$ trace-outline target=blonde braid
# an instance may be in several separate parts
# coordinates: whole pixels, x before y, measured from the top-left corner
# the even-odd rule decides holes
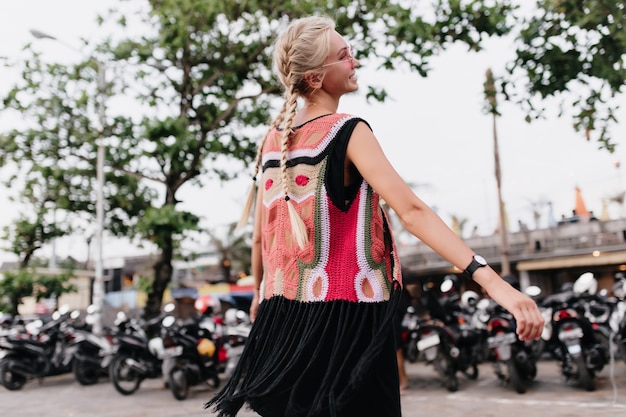
[[[302,248],[308,241],[308,234],[304,222],[296,210],[294,205],[289,196],[289,184],[287,172],[287,154],[289,147],[289,138],[292,133],[293,123],[296,114],[298,97],[306,97],[313,93],[313,89],[306,80],[306,74],[319,72],[320,77],[324,72],[321,66],[328,55],[330,48],[330,37],[334,27],[334,23],[331,18],[312,16],[297,20],[291,23],[288,28],[276,41],[273,60],[278,77],[285,88],[285,100],[282,108],[260,145],[256,156],[253,183],[248,194],[248,198],[237,228],[243,227],[247,223],[255,198],[257,188],[256,179],[262,160],[262,149],[265,141],[273,129],[280,126],[282,130],[281,142],[281,160],[280,165],[284,194],[288,209],[292,230],[298,245]]]
[[[262,159],[262,150],[265,142],[274,128],[277,127],[282,120],[286,105],[285,103],[281,112],[274,120],[269,127],[268,131],[259,145],[256,153],[254,165],[254,173],[252,179],[252,183],[249,189],[247,199],[241,216],[235,230],[237,231],[243,228],[247,225],[254,202],[256,198],[257,185],[256,183]]]
[[[285,116],[282,127],[283,130],[281,140],[281,160],[280,164],[284,195],[288,208],[289,217],[293,234],[299,247],[302,248],[308,243],[308,234],[304,222],[296,210],[294,205],[289,196],[289,185],[287,171],[287,154],[289,146],[289,137],[293,133],[292,128],[297,108],[297,101],[298,95],[294,92],[294,88],[292,87],[287,90],[285,104]]]

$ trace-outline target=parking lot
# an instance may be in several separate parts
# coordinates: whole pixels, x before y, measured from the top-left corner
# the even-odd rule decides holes
[[[402,397],[403,417],[512,417],[517,416],[540,417],[566,417],[583,416],[587,417],[626,416],[626,363],[616,362],[612,376],[610,368],[606,368],[596,377],[597,389],[591,393],[565,383],[559,373],[557,363],[550,361],[541,361],[535,383],[523,394],[517,394],[509,387],[502,386],[495,377],[490,363],[481,364],[479,378],[472,382],[459,375],[460,384],[458,392],[451,393],[442,387],[432,368],[420,363],[407,365],[411,388]],[[37,417],[166,417],[210,417],[216,415],[203,408],[203,403],[213,395],[209,388],[196,387],[187,400],[176,401],[170,392],[164,388],[162,380],[146,380],[135,394],[128,396],[121,396],[106,378],[95,386],[82,386],[75,382],[72,375],[62,375],[28,383],[23,390],[12,392],[0,387],[0,409],[2,416]],[[254,417],[258,414],[244,409],[238,416],[245,417]]]

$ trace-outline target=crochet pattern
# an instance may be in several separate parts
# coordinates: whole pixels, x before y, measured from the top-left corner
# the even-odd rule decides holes
[[[263,171],[260,184],[263,188],[263,255],[265,275],[262,289],[264,298],[282,296],[288,299],[306,302],[340,300],[355,302],[378,302],[388,300],[394,279],[400,281],[400,267],[392,237],[385,229],[379,195],[362,179],[354,200],[349,202],[347,211],[335,206],[328,192],[328,181],[343,181],[327,175],[329,156],[342,129],[348,122],[360,120],[349,114],[332,114],[312,120],[296,128],[291,136],[287,156],[288,195],[307,228],[309,240],[308,246],[301,248],[293,241],[287,207],[284,197],[280,166],[281,150],[279,129],[271,132],[262,151],[262,163]]]

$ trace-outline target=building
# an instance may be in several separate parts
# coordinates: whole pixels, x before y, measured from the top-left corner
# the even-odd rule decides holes
[[[615,272],[626,271],[626,219],[604,221],[594,220],[589,221],[563,222],[552,228],[520,231],[508,234],[509,255],[512,273],[519,278],[522,288],[532,285],[538,285],[544,294],[549,294],[558,290],[563,283],[572,282],[584,272],[593,272],[598,281],[598,288],[610,290],[614,281]],[[462,274],[422,242],[410,245],[400,246],[398,250],[405,278],[409,282],[424,282],[440,280],[445,274]],[[501,267],[501,241],[498,233],[490,236],[478,236],[465,239],[466,243],[477,253],[485,257],[493,268],[500,273]]]

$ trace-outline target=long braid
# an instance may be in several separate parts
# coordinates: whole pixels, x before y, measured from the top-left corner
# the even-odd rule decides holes
[[[272,122],[266,134],[260,144],[259,144],[255,158],[254,167],[254,173],[252,177],[252,183],[250,187],[245,205],[240,219],[235,230],[239,230],[243,228],[247,225],[252,209],[256,197],[257,185],[256,183],[258,174],[259,173],[262,159],[262,150],[266,140],[270,134],[271,131],[280,124],[284,116],[286,104],[286,101],[281,111],[277,117]]]
[[[289,138],[292,133],[293,121],[296,114],[298,97],[305,97],[311,94],[314,90],[305,79],[305,75],[317,71],[323,76],[323,70],[321,66],[328,54],[330,46],[330,33],[334,28],[334,23],[331,19],[322,17],[313,17],[294,25],[277,40],[274,53],[274,65],[281,83],[285,88],[285,99],[282,109],[272,123],[268,132],[259,146],[255,161],[253,180],[241,218],[238,223],[237,230],[247,224],[255,199],[257,188],[256,180],[262,161],[262,149],[265,142],[272,131],[279,126],[282,130],[281,142],[281,162],[280,166],[285,199],[287,203],[292,230],[298,245],[303,248],[308,241],[308,234],[304,222],[297,212],[294,205],[289,196],[289,184],[287,172],[287,154],[289,147]]]
[[[289,147],[289,139],[292,133],[292,128],[297,108],[297,96],[292,85],[287,91],[285,103],[285,117],[282,125],[281,150],[281,156],[280,167],[284,193],[284,197],[288,207],[288,212],[293,234],[298,245],[302,248],[308,243],[308,234],[304,222],[296,210],[294,205],[289,196],[289,184],[287,172],[287,154]]]

